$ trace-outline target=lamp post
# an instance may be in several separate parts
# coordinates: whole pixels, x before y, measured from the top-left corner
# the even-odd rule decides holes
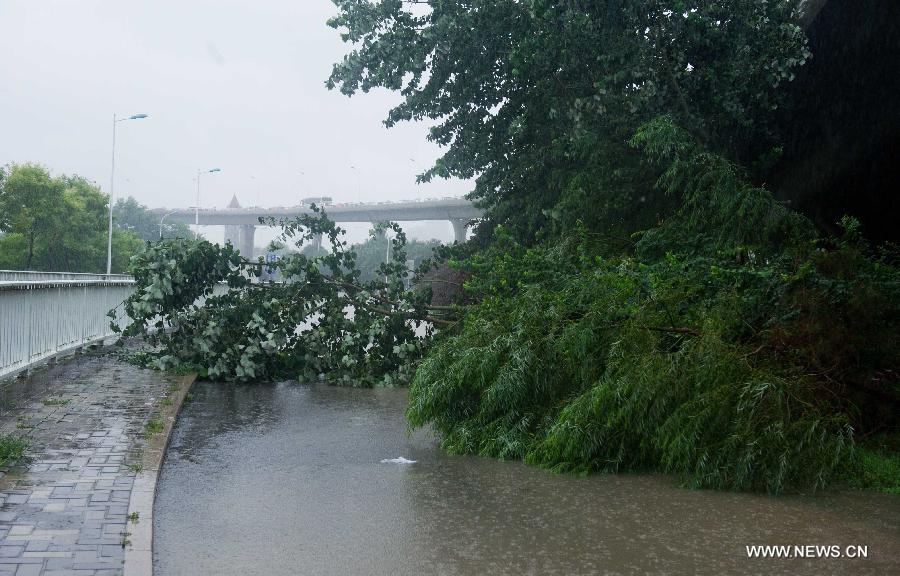
[[[163,238],[163,225],[165,218],[172,214],[173,214],[178,211],[176,210],[172,210],[161,217],[159,224],[159,239],[162,240]]]
[[[201,174],[208,173],[213,173],[222,171],[218,168],[214,168],[207,170],[197,169],[197,192],[195,208],[195,224],[196,228],[195,232],[199,237],[199,217],[200,195],[200,184]]]
[[[137,114],[124,118],[118,119],[114,112],[113,121],[112,153],[110,182],[109,201],[108,243],[107,250],[107,260],[106,275],[111,274],[112,241],[113,221],[114,186],[115,168],[115,152],[117,124],[122,121],[148,118],[148,114]]]

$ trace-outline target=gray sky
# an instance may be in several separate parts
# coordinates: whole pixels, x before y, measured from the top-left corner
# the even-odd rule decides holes
[[[337,201],[390,200],[464,195],[472,184],[446,180],[418,186],[413,179],[440,154],[438,147],[425,141],[427,126],[406,124],[388,130],[380,123],[400,97],[385,90],[348,98],[323,86],[332,66],[348,49],[325,23],[336,11],[330,0],[162,0],[139,2],[116,0],[3,0],[0,4],[0,164],[29,161],[42,163],[54,173],[77,173],[97,182],[107,192],[109,187],[112,115],[150,114],[149,119],[120,122],[117,137],[116,197],[130,195],[150,207],[185,207],[195,205],[196,169],[219,167],[223,172],[202,177],[201,206],[225,206],[235,192],[243,205],[292,206],[303,196],[328,195]],[[412,236],[451,238],[449,223],[408,226]]]

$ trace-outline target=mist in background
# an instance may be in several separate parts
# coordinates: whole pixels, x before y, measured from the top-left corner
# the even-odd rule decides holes
[[[233,0],[162,0],[153,2],[6,0],[0,6],[0,162],[39,162],[55,173],[77,173],[109,189],[112,116],[146,113],[150,118],[118,124],[115,197],[131,196],[149,208],[194,206],[197,169],[221,168],[222,172],[202,177],[201,202],[202,207],[224,207],[235,194],[243,206],[291,206],[308,196],[331,196],[335,202],[383,201],[463,195],[472,187],[468,181],[440,181],[416,186],[415,175],[427,169],[440,154],[439,147],[426,142],[427,124],[403,124],[388,130],[381,124],[389,108],[399,102],[399,96],[380,89],[350,98],[324,88],[332,66],[350,49],[325,22],[336,12],[331,0],[270,0],[251,3]],[[412,238],[452,240],[452,230],[448,222],[404,223]],[[368,225],[347,225],[353,242],[363,239]],[[222,241],[222,227],[206,227],[203,232],[213,241]],[[256,245],[264,245],[273,234],[258,231]]]

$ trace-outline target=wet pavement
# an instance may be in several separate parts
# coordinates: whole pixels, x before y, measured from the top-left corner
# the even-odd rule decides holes
[[[24,435],[29,443],[25,459],[0,473],[0,575],[55,575],[108,576],[121,574],[124,555],[123,538],[127,538],[127,511],[136,469],[128,466],[141,461],[144,427],[158,402],[178,378],[126,364],[107,351],[88,353],[42,370],[25,379],[0,381],[0,433]]]
[[[609,475],[582,477],[554,474],[518,463],[445,455],[426,432],[407,433],[403,413],[407,399],[405,390],[363,390],[291,383],[240,385],[199,382],[179,417],[160,477],[154,515],[154,561],[157,575],[364,575],[795,574],[900,574],[900,496],[873,494],[833,494],[810,497],[781,497],[681,489],[673,479],[659,476]],[[748,558],[746,545],[793,545],[866,546],[867,558]],[[417,461],[411,464],[382,462],[400,457]]]

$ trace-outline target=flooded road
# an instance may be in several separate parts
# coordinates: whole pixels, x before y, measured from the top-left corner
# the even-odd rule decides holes
[[[766,496],[680,489],[672,479],[658,476],[606,475],[583,478],[552,474],[520,463],[444,455],[430,436],[420,431],[407,437],[404,417],[406,390],[363,390],[291,383],[238,385],[197,382],[177,424],[159,482],[155,510],[154,558],[157,575],[396,575],[762,574],[900,574],[900,496],[869,494],[771,498]],[[792,545],[866,546],[868,558],[747,558],[746,545]],[[399,457],[414,460],[413,464],[380,462]]]

